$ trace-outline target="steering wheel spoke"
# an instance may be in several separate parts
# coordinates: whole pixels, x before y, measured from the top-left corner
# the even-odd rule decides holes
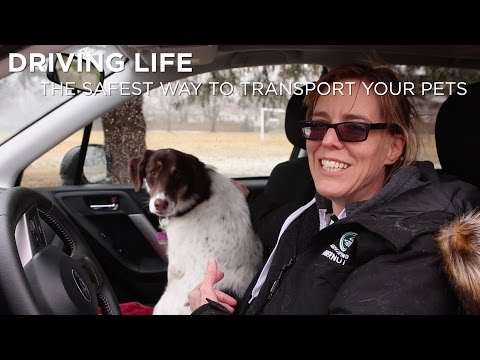
[[[28,263],[39,250],[46,246],[46,242],[43,230],[36,206],[32,206],[21,218],[18,222],[15,229],[15,239],[21,262],[23,267]]]
[[[121,314],[117,298],[105,274],[90,248],[75,225],[55,204],[39,193],[27,188],[18,187],[7,190],[0,194],[0,290],[12,314],[97,314],[99,306],[104,314]],[[67,252],[62,251],[58,246],[49,245],[46,240],[41,218],[62,241]]]

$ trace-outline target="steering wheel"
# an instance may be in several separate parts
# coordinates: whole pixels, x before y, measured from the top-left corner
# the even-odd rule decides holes
[[[0,306],[3,300],[9,313],[26,315],[55,314],[75,315],[80,314],[99,314],[100,307],[102,314],[113,315],[121,314],[119,304],[111,285],[93,253],[75,225],[57,206],[44,196],[30,188],[16,187],[0,192]],[[46,243],[41,218],[61,240],[64,246],[61,247]]]

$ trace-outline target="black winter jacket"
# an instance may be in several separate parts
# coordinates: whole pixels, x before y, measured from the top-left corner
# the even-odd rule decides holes
[[[438,248],[434,239],[440,227],[480,203],[480,192],[472,185],[444,175],[439,177],[431,164],[419,163],[414,172],[403,172],[409,176],[397,176],[396,182],[369,201],[356,204],[347,209],[347,217],[319,231],[318,210],[314,203],[292,223],[282,235],[266,279],[258,295],[241,313],[252,314],[458,314],[464,311],[453,291],[442,269]],[[210,304],[194,313],[221,313],[219,309],[213,310]]]

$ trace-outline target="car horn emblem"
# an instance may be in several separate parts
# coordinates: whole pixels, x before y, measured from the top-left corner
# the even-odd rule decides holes
[[[78,288],[85,299],[90,302],[91,300],[91,295],[89,290],[85,282],[78,272],[74,269],[72,269],[72,275],[75,282]]]

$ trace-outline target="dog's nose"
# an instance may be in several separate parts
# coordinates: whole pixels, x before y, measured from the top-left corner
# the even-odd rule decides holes
[[[167,209],[168,205],[169,205],[167,200],[157,199],[154,201],[154,205],[156,209],[160,211],[165,210]]]

